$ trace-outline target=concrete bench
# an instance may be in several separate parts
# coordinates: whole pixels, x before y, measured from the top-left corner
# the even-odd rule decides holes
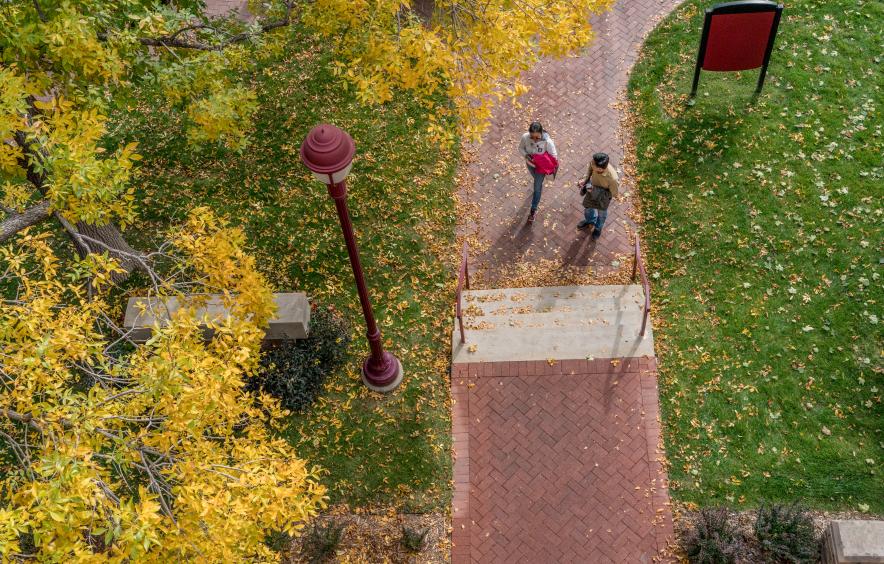
[[[862,520],[837,520],[829,523],[824,535],[822,560],[824,564],[859,564],[884,563],[884,521]]]
[[[276,317],[269,322],[264,339],[270,341],[305,339],[309,335],[310,306],[305,293],[279,293],[273,295],[277,308]],[[162,325],[168,322],[169,316],[179,309],[180,305],[177,298],[155,298],[133,297],[128,299],[123,326],[125,330],[131,330],[130,337],[134,342],[145,342],[150,338],[154,325],[158,322]],[[205,307],[197,310],[197,319],[205,317],[214,320],[225,319],[229,314],[223,304],[220,295],[210,295]],[[204,327],[204,337],[208,340],[212,338],[212,330]]]

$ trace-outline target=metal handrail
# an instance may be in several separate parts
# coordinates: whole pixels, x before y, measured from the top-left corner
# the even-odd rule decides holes
[[[650,290],[645,268],[640,249],[640,238],[637,232],[635,235],[635,243],[634,262],[632,276],[632,280],[635,280],[637,269],[640,273],[643,286],[645,299],[643,317],[640,335],[644,337],[650,308]]]
[[[458,274],[458,279],[456,295],[456,319],[457,317],[460,333],[460,340],[461,344],[465,344],[465,333],[463,324],[462,307],[462,291],[464,288],[469,289],[468,259],[468,245],[466,240],[463,245],[460,266]]]

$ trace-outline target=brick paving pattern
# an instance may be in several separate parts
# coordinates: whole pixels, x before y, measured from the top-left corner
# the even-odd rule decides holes
[[[454,365],[452,376],[452,421],[455,451],[452,550],[452,563],[647,563],[664,561],[663,553],[673,534],[666,479],[659,457],[660,431],[655,361],[651,358],[614,360],[607,359],[549,362],[509,362]]]
[[[616,258],[631,255],[629,234],[634,228],[634,222],[629,218],[631,179],[622,175],[621,199],[612,203],[602,238],[594,243],[588,233],[574,229],[584,213],[575,183],[584,177],[592,152],[606,151],[619,171],[623,150],[618,128],[621,113],[615,105],[618,94],[624,89],[644,36],[660,19],[678,4],[680,0],[619,0],[611,11],[592,20],[595,39],[586,53],[579,57],[544,61],[523,77],[533,89],[520,100],[524,108],[517,109],[507,103],[496,110],[490,130],[477,149],[476,159],[464,170],[475,190],[465,190],[464,198],[479,208],[478,218],[472,218],[460,228],[463,235],[475,235],[489,246],[473,263],[477,270],[484,270],[486,279],[494,280],[499,269],[516,262],[536,262],[542,257],[564,266],[592,266],[595,273],[604,274],[617,270],[611,264]],[[526,225],[531,196],[531,179],[517,150],[519,138],[532,120],[538,120],[550,131],[559,152],[561,167],[556,180],[547,179],[537,219],[533,226]]]

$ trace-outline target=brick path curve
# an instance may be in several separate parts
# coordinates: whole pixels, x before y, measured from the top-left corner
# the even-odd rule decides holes
[[[451,382],[454,455],[454,496],[452,506],[452,563],[567,562],[616,563],[670,561],[668,546],[672,538],[672,520],[662,451],[655,362],[653,358],[454,364]],[[495,113],[491,127],[461,176],[466,178],[461,193],[467,212],[460,219],[459,234],[480,245],[472,264],[490,286],[507,286],[505,275],[516,265],[551,261],[562,266],[589,266],[600,276],[618,270],[611,262],[631,254],[631,179],[622,173],[622,199],[612,205],[603,236],[597,243],[574,227],[584,214],[575,184],[585,173],[592,152],[607,151],[619,170],[624,151],[619,129],[621,114],[617,104],[645,36],[680,0],[618,0],[610,12],[593,20],[596,39],[582,56],[555,61],[543,61],[523,78],[533,87],[520,108],[503,104]],[[531,194],[530,178],[517,151],[518,138],[532,120],[540,120],[555,139],[562,165],[557,179],[546,184],[536,223],[526,226]]]
[[[681,0],[619,0],[609,12],[592,20],[596,38],[584,55],[558,60],[546,60],[525,75],[523,80],[533,88],[521,99],[522,109],[506,104],[497,108],[489,131],[476,150],[475,159],[460,173],[469,178],[461,195],[474,211],[459,227],[460,235],[475,237],[486,244],[472,265],[489,280],[514,263],[550,259],[563,266],[591,266],[596,274],[606,274],[616,270],[611,264],[616,258],[632,255],[629,236],[634,224],[629,217],[631,181],[627,176],[622,183],[626,196],[612,204],[602,238],[593,243],[588,232],[576,231],[575,226],[582,219],[583,209],[575,184],[585,174],[591,153],[598,151],[608,152],[619,171],[623,150],[618,128],[621,113],[615,105],[619,93],[625,88],[632,65],[636,61],[643,38]],[[531,120],[539,120],[551,133],[560,153],[561,167],[556,180],[547,179],[536,222],[530,227],[526,225],[531,193],[530,178],[517,149],[519,138]]]
[[[253,17],[248,10],[248,0],[206,0],[206,4],[205,15],[212,17],[219,16],[225,16],[234,15],[246,21],[252,21]]]

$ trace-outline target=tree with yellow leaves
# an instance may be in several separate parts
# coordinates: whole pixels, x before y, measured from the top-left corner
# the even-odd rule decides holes
[[[494,103],[508,97],[515,97],[529,90],[518,78],[542,56],[562,56],[582,50],[594,38],[588,18],[609,8],[614,0],[316,0],[305,8],[305,21],[320,33],[334,40],[341,58],[337,71],[355,85],[363,101],[378,103],[389,100],[397,89],[414,93],[426,103],[431,117],[430,133],[440,141],[450,141],[454,134],[444,123],[454,118],[467,138],[476,139],[487,127]]]
[[[0,557],[5,561],[190,561],[223,562],[273,558],[263,540],[270,531],[296,532],[324,504],[326,494],[315,473],[275,431],[284,413],[273,399],[245,392],[245,382],[257,368],[263,329],[274,310],[269,285],[243,250],[244,233],[221,222],[205,209],[199,209],[154,252],[135,251],[119,231],[137,219],[133,183],[139,158],[135,145],[105,148],[109,110],[125,103],[137,84],[155,80],[188,117],[193,143],[222,142],[235,149],[244,147],[255,96],[231,78],[231,71],[246,66],[254,53],[272,47],[258,36],[289,21],[290,7],[281,6],[275,23],[247,28],[235,21],[213,24],[199,17],[197,2],[162,5],[138,1],[7,1],[0,11],[0,199],[6,216],[0,224],[0,323]],[[117,324],[120,297],[114,286],[135,269],[143,273],[156,304],[173,297],[183,305],[141,345]],[[231,315],[216,319],[196,318],[208,293],[219,294]],[[33,234],[33,226],[52,219],[78,253],[68,253],[47,230]],[[205,27],[208,44],[197,43],[193,36]],[[215,333],[210,342],[202,340],[205,324]]]
[[[108,290],[118,265],[108,255],[90,254],[80,260],[60,261],[45,235],[20,234],[14,246],[0,247],[1,285],[17,291],[0,305],[0,440],[14,462],[0,483],[0,555],[8,560],[20,555],[48,562],[89,561],[187,561],[228,562],[272,557],[262,540],[269,531],[296,531],[324,504],[325,490],[316,475],[285,441],[273,436],[283,413],[274,399],[245,392],[244,382],[257,367],[263,330],[274,309],[270,288],[243,250],[244,236],[239,229],[227,227],[204,208],[197,208],[160,249],[138,258],[149,277],[152,297],[176,297],[183,307],[171,314],[146,343],[136,345],[114,321]],[[208,292],[220,293],[230,316],[199,319],[196,314]],[[204,325],[213,331],[213,339],[204,342]],[[83,245],[97,242],[80,234]]]
[[[235,71],[247,68],[256,57],[272,52],[280,38],[266,32],[289,25],[293,4],[281,4],[267,14],[273,21],[251,27],[233,20],[210,21],[200,15],[200,2],[192,0],[163,5],[139,0],[27,1],[13,0],[0,9],[0,203],[7,215],[0,223],[0,243],[27,227],[54,218],[66,231],[81,257],[93,252],[108,252],[123,270],[114,275],[115,281],[142,267],[139,255],[127,242],[119,230],[134,221],[136,205],[132,183],[135,163],[139,158],[135,143],[109,151],[104,145],[110,110],[130,104],[132,90],[142,83],[159,83],[169,104],[180,108],[190,126],[187,132],[194,143],[218,142],[240,151],[247,145],[247,135],[256,106],[255,94],[233,78]]]
[[[584,48],[593,37],[587,18],[608,8],[613,0],[337,0],[250,2],[250,9],[258,19],[251,25],[231,19],[208,19],[201,13],[199,0],[179,0],[157,4],[140,0],[11,0],[0,12],[0,173],[5,178],[0,199],[7,216],[0,224],[0,243],[23,229],[53,216],[66,227],[80,255],[107,249],[124,270],[116,280],[140,266],[118,228],[134,221],[135,202],[130,182],[137,153],[133,144],[108,153],[102,146],[110,108],[128,103],[128,93],[141,82],[159,83],[169,103],[180,107],[189,124],[189,136],[194,143],[219,142],[242,151],[247,145],[252,116],[257,108],[255,92],[231,76],[284,45],[278,31],[301,19],[313,31],[334,41],[339,58],[337,70],[366,103],[384,103],[397,91],[408,91],[427,104],[431,134],[441,142],[453,141],[452,118],[467,137],[476,138],[486,127],[494,102],[528,90],[517,78],[543,55],[561,56]],[[100,241],[105,248],[81,244],[73,230]]]

